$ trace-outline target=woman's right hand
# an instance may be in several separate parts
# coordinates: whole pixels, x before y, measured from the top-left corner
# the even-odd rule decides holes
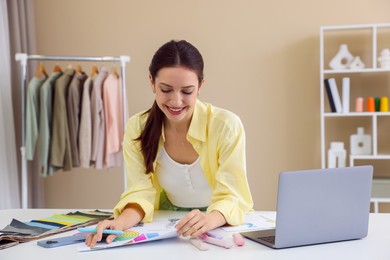
[[[117,220],[104,220],[100,222],[99,222],[97,226],[96,225],[97,232],[95,233],[90,233],[87,237],[85,241],[85,244],[90,247],[94,247],[97,243],[101,241],[103,237],[103,233],[102,233],[104,229],[123,230],[124,230],[124,228],[122,224]],[[110,235],[106,236],[105,242],[109,244],[110,243],[116,238],[116,235]]]
[[[125,230],[137,224],[143,219],[145,214],[142,208],[137,204],[128,204],[119,216],[114,220],[104,220],[98,223],[97,228],[96,226],[97,232],[95,233],[90,233],[85,240],[85,244],[90,247],[95,247],[96,243],[101,241],[103,237],[102,233],[104,229],[121,230]],[[116,237],[116,235],[108,235],[105,240],[106,243],[111,243]]]

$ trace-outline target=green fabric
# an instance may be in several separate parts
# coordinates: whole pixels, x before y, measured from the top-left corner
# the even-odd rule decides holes
[[[197,208],[185,208],[176,206],[171,203],[167,197],[165,193],[165,191],[162,191],[160,195],[160,202],[159,209],[162,210],[182,211],[191,211],[195,209],[199,209],[201,211],[206,211],[207,209],[207,207]]]
[[[25,120],[26,124],[26,142],[25,146],[26,152],[26,160],[34,160],[34,152],[38,136],[39,108],[39,91],[41,86],[45,81],[46,78],[42,78],[33,77],[28,84],[26,100],[26,116]]]

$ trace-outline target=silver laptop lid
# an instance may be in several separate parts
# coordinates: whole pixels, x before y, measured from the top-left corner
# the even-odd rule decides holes
[[[330,242],[361,238],[367,236],[373,170],[373,166],[359,166],[353,167],[284,172],[279,175],[279,179],[276,226],[275,243],[276,248],[290,247],[304,245]]]

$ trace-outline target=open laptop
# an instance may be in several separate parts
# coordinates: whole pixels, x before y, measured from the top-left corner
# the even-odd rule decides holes
[[[367,236],[373,171],[373,166],[358,166],[352,167],[284,172],[279,175],[276,228],[269,230],[261,230],[241,233],[244,237],[273,248],[283,248],[332,242],[357,239]]]

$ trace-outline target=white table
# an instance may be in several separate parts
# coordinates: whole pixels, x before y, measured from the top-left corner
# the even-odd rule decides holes
[[[77,252],[77,245],[72,245],[48,249],[43,248],[37,245],[37,241],[28,242],[6,249],[0,251],[0,260],[17,259],[41,260],[46,259],[117,259],[193,259],[260,259],[264,260],[269,259],[281,259],[296,260],[314,259],[318,260],[325,259],[346,259],[351,260],[362,259],[385,260],[390,259],[390,214],[380,213],[370,213],[369,231],[368,236],[364,239],[334,243],[293,248],[274,250],[246,239],[246,245],[243,247],[234,247],[230,249],[226,249],[210,245],[208,251],[199,251],[185,239],[180,238],[176,238],[104,250],[88,252]],[[0,228],[2,228],[11,222],[12,218],[24,221],[50,216],[56,213],[66,213],[75,210],[69,209],[33,209],[23,210],[18,209],[14,210],[0,210]],[[76,231],[72,231],[52,237],[68,236],[72,234]],[[183,213],[177,212],[169,212],[171,217],[179,216]],[[232,235],[225,231],[225,238],[230,238]]]

